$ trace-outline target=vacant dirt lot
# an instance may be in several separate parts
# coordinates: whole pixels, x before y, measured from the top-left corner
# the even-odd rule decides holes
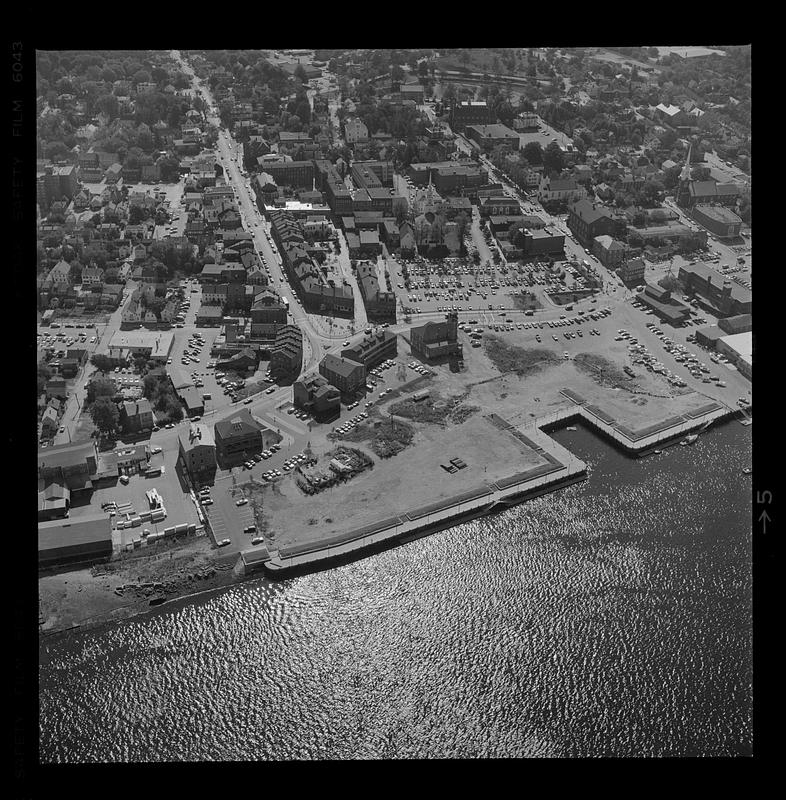
[[[269,528],[279,545],[312,540],[358,527],[423,506],[544,462],[543,458],[506,433],[501,432],[481,416],[475,415],[463,424],[443,428],[435,425],[414,423],[415,436],[409,448],[395,457],[376,462],[372,469],[344,484],[310,497],[304,497],[291,479],[280,484],[279,491],[268,490],[264,503]],[[461,457],[469,467],[451,475],[439,467],[453,457]]]

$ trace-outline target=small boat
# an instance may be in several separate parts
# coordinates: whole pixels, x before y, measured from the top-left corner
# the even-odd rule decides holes
[[[578,429],[574,426],[568,426],[567,425],[566,430],[571,431],[575,431]]]
[[[653,450],[654,454],[661,454],[662,452],[662,450],[658,449]]]
[[[691,434],[679,443],[683,446],[693,444],[698,438],[698,434]]]
[[[743,474],[748,475],[749,475],[752,473],[752,469],[748,467],[746,467],[742,469]]]

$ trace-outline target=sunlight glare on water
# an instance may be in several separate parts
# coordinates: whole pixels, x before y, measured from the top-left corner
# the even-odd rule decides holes
[[[672,449],[652,458],[631,460],[605,446],[584,429],[554,435],[590,466],[589,480],[498,514],[320,573],[276,583],[259,579],[191,601],[180,601],[133,620],[42,640],[40,676],[40,743],[43,762],[377,758],[744,755],[751,752],[751,672],[750,479],[740,472],[750,461],[750,431],[732,423],[703,435],[694,447]]]

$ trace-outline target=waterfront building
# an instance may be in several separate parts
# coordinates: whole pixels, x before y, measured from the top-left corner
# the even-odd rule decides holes
[[[723,336],[718,339],[716,347],[719,352],[727,356],[737,368],[739,372],[750,380],[752,376],[752,332],[747,332]]]
[[[108,559],[112,554],[112,530],[110,517],[104,512],[71,519],[62,519],[40,522],[38,528],[38,557],[39,567],[51,567],[67,563],[81,563]]]

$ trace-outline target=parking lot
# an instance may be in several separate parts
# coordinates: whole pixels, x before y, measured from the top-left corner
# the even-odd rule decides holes
[[[252,504],[248,503],[238,506],[237,502],[245,499],[242,489],[234,485],[232,480],[224,478],[210,487],[209,497],[212,503],[203,504],[203,511],[209,522],[209,526],[213,533],[214,543],[217,544],[229,538],[231,544],[226,547],[231,550],[240,550],[249,546],[254,533],[244,533],[244,529],[255,524]]]

